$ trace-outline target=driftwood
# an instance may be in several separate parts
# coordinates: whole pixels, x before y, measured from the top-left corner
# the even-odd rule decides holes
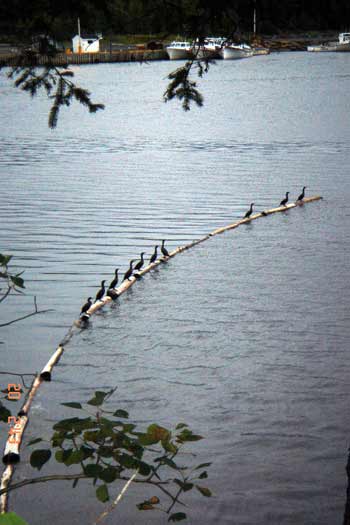
[[[259,218],[267,216],[274,213],[283,212],[293,208],[301,206],[305,203],[316,201],[322,199],[321,195],[302,199],[304,200],[299,203],[301,204],[293,203],[288,204],[285,206],[281,206],[253,214],[248,218],[241,219],[229,225],[217,229],[203,237],[188,244],[177,248],[169,253],[169,257],[162,257],[153,263],[148,265],[134,276],[130,277],[130,280],[123,281],[119,287],[112,291],[113,298],[107,295],[102,299],[93,304],[87,312],[78,320],[74,322],[77,327],[84,327],[93,314],[107,304],[117,298],[135,284],[139,278],[146,274],[159,265],[160,265],[176,255],[197,245],[209,239],[214,236],[236,228],[243,224],[249,223]]]
[[[227,226],[219,228],[203,237],[188,244],[177,248],[169,253],[168,257],[163,256],[134,275],[128,280],[123,281],[119,287],[112,291],[102,299],[94,303],[86,313],[73,323],[73,327],[69,331],[64,340],[58,347],[41,372],[34,380],[22,408],[18,414],[17,420],[20,427],[18,434],[18,443],[11,443],[9,438],[6,444],[3,461],[7,466],[3,473],[1,480],[1,490],[9,486],[14,470],[14,464],[20,460],[19,450],[23,435],[24,430],[28,421],[28,414],[31,403],[36,393],[42,382],[51,380],[51,373],[54,366],[58,362],[64,351],[64,344],[69,341],[74,332],[74,328],[84,328],[88,323],[90,317],[97,311],[104,306],[117,298],[125,292],[138,281],[141,277],[178,254],[191,248],[209,239],[214,236],[236,228],[243,224],[249,223],[259,218],[267,216],[274,213],[283,212],[293,208],[301,206],[305,203],[316,201],[322,199],[321,196],[305,197],[300,203],[292,203],[285,206],[281,206],[253,214],[248,218],[241,219]],[[0,505],[0,513],[6,511],[7,505],[7,493],[1,494]]]

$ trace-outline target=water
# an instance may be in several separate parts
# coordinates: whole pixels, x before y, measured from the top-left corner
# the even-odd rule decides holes
[[[14,253],[14,268],[25,269],[26,296],[9,298],[3,318],[9,319],[31,312],[35,295],[40,309],[52,310],[1,330],[2,369],[27,373],[41,369],[69,328],[87,297],[95,294],[102,279],[111,279],[116,266],[125,271],[129,260],[145,250],[149,255],[158,240],[166,237],[168,248],[182,245],[240,217],[253,200],[259,210],[278,204],[288,190],[293,199],[306,184],[308,194],[323,194],[324,200],[259,221],[216,237],[179,256],[148,276],[115,304],[94,317],[90,328],[73,338],[54,373],[53,382],[43,386],[32,408],[27,439],[40,435],[49,437],[52,423],[72,413],[61,402],[87,400],[95,388],[105,389],[118,386],[112,405],[124,409],[143,427],[154,421],[170,427],[183,420],[206,438],[196,446],[198,463],[213,461],[206,484],[216,496],[210,500],[192,492],[186,497],[191,524],[331,524],[342,523],[347,482],[345,470],[349,430],[347,341],[349,337],[349,179],[346,172],[350,156],[349,97],[350,55],[284,53],[231,62],[220,61],[200,83],[206,106],[185,114],[177,104],[160,102],[171,63],[98,65],[75,68],[76,79],[93,93],[93,101],[106,103],[106,110],[92,117],[76,105],[62,113],[56,132],[46,129],[48,103],[41,96],[31,101],[0,78],[1,108],[0,194],[1,252]],[[51,522],[90,523],[103,509],[84,482],[71,492],[69,487],[57,482],[50,485],[25,487],[10,497],[13,507],[32,524]],[[105,523],[164,523],[162,515],[138,512],[135,507],[146,492],[130,491]],[[25,461],[16,472],[16,479],[33,475]],[[39,473],[57,472],[47,466]]]

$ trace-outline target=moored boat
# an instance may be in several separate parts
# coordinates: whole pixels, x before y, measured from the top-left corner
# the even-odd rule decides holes
[[[225,38],[221,37],[206,37],[203,42],[204,43],[199,44],[198,40],[194,42],[193,47],[194,55],[198,58],[202,59],[209,58],[220,58],[220,52],[226,40]]]
[[[331,42],[323,44],[310,46],[307,47],[307,51],[314,52],[350,52],[350,33],[340,33],[338,37],[338,42]]]
[[[189,59],[193,57],[193,48],[192,43],[185,41],[173,41],[170,45],[166,47],[166,51],[168,55],[170,60]]]
[[[224,46],[221,50],[221,55],[225,60],[228,59],[233,60],[231,59],[236,59],[247,58],[253,56],[253,49],[249,46],[246,44],[235,44],[231,43]]]

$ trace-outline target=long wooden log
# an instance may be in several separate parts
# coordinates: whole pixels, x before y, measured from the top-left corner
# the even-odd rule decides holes
[[[115,289],[111,296],[106,295],[104,298],[92,305],[85,315],[73,323],[73,326],[81,328],[85,326],[91,315],[107,304],[111,302],[129,289],[141,277],[178,254],[191,248],[209,239],[214,236],[236,228],[243,224],[247,224],[259,218],[275,213],[284,212],[307,203],[321,200],[321,196],[305,197],[301,203],[292,203],[285,206],[281,206],[253,214],[248,218],[243,218],[233,223],[215,230],[201,238],[194,241],[188,244],[177,248],[170,252],[168,257],[161,257],[153,263],[148,265],[128,280],[123,281],[119,287]],[[7,466],[1,478],[1,489],[5,488],[9,485],[14,469],[13,464],[19,461],[20,457],[19,452],[20,445],[23,437],[23,433],[28,421],[28,414],[31,403],[38,389],[43,381],[50,381],[52,369],[59,360],[65,350],[62,342],[43,369],[40,375],[35,378],[24,405],[18,414],[21,430],[19,434],[19,443],[15,444],[7,442],[3,459]],[[1,495],[1,505],[0,512],[5,512],[7,504],[6,493]],[[74,333],[72,327],[64,339],[67,343]]]
[[[290,203],[285,206],[281,206],[253,214],[248,218],[243,218],[233,223],[215,230],[203,237],[183,246],[177,248],[170,252],[168,257],[162,257],[153,263],[148,265],[141,271],[136,273],[136,277],[132,276],[129,280],[123,281],[122,284],[111,293],[112,297],[107,295],[99,301],[93,304],[83,317],[75,322],[76,327],[84,327],[90,316],[107,304],[117,298],[137,282],[138,279],[159,265],[178,254],[195,246],[209,239],[214,236],[236,228],[243,224],[249,223],[259,218],[275,213],[288,211],[290,209],[301,206],[305,203],[316,201],[322,199],[321,195],[320,196],[306,197],[299,203]]]

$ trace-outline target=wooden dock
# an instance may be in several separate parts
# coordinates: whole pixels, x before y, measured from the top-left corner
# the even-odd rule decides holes
[[[59,53],[52,57],[36,55],[33,58],[38,66],[45,66],[49,64],[66,67],[72,64],[93,64],[104,63],[127,62],[144,62],[156,60],[164,60],[169,58],[165,50],[150,50],[136,49],[134,50],[125,50],[109,51],[93,53]],[[25,55],[14,54],[0,55],[0,62],[3,66],[30,65],[33,63],[28,56],[28,64],[26,64]]]

